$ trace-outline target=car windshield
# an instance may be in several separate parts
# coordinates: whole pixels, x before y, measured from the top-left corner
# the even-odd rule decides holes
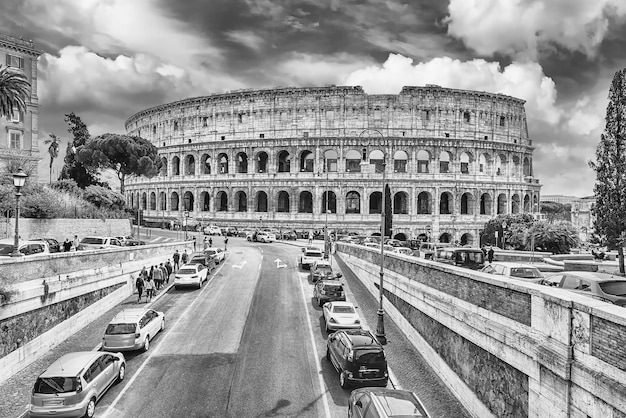
[[[342,285],[332,284],[324,284],[324,289],[327,291],[343,291]]]
[[[349,306],[335,306],[333,310],[334,313],[346,314],[353,313],[355,312],[353,307]]]
[[[0,244],[0,255],[9,255],[13,252],[14,246],[10,244]]]
[[[481,252],[466,251],[462,251],[456,253],[457,262],[474,263],[482,263],[484,262],[483,253]]]
[[[97,245],[105,243],[103,238],[88,237],[81,239],[80,243],[85,244],[95,244]]]
[[[391,392],[385,394],[383,399],[381,399],[381,404],[387,416],[392,417],[428,417],[426,412],[410,393],[404,392]]]
[[[131,334],[135,333],[136,328],[136,324],[126,323],[119,323],[117,324],[109,324],[106,329],[105,334],[108,335],[112,335]]]
[[[626,281],[610,281],[608,282],[604,282],[599,284],[599,285],[603,292],[609,294],[617,296],[626,296]]]
[[[355,360],[361,363],[371,364],[383,362],[385,361],[384,351],[377,349],[359,349],[361,350],[356,350],[355,355]]]
[[[511,268],[511,276],[513,277],[526,278],[538,278],[543,277],[537,268],[523,267],[519,267],[517,268]]]
[[[41,378],[41,377],[36,380],[34,387],[34,393],[49,394],[65,393],[70,392],[76,391],[78,384],[78,379],[75,377],[51,377]]]
[[[322,257],[322,253],[318,251],[306,251],[305,254],[306,256],[311,257]]]
[[[205,250],[205,252],[206,254],[212,256],[210,255],[214,255],[218,252],[214,250]]]
[[[195,268],[181,268],[180,270],[179,268],[178,274],[184,275],[187,274],[195,274],[196,272]]]
[[[316,270],[321,274],[332,274],[332,268],[329,266],[323,265],[321,266],[317,266]]]

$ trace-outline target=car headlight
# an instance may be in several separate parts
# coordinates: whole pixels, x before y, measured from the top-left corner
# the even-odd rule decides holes
[[[331,317],[329,321],[331,323],[337,323],[337,321],[333,318]]]

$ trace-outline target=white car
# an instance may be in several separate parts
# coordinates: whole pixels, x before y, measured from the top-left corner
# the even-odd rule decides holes
[[[28,256],[42,254],[50,254],[48,243],[44,241],[28,241],[20,240],[18,243],[18,251],[21,255]],[[14,250],[14,239],[2,239],[0,242],[0,256],[11,256]]]
[[[328,302],[323,305],[323,313],[325,321],[325,325],[327,333],[342,329],[361,329],[361,321],[354,305],[349,302],[342,302],[338,301],[336,302]]]
[[[78,248],[80,250],[108,249],[109,248],[119,248],[124,247],[122,243],[118,238],[114,237],[94,236],[86,237],[80,240]]]
[[[318,248],[314,247],[307,247],[302,249],[302,254],[300,258],[300,264],[303,269],[310,269],[314,262],[324,259],[324,254],[322,250]]]
[[[121,351],[142,349],[144,352],[149,349],[150,341],[154,336],[165,328],[165,315],[163,312],[142,308],[132,308],[124,310],[119,313],[111,320],[106,329],[102,342],[102,349],[105,351]]]
[[[541,283],[544,277],[537,267],[532,265],[516,262],[493,262],[483,267],[481,271],[492,274],[500,275],[514,279],[536,283]]]
[[[215,262],[215,264],[219,264],[223,261],[225,260],[225,252],[220,248],[214,247],[210,247],[202,251],[206,254],[210,256]]]
[[[395,247],[393,252],[404,255],[412,256],[413,252],[413,250],[409,248],[405,247]]]
[[[184,286],[196,286],[199,290],[202,286],[203,282],[207,280],[208,270],[204,265],[200,264],[184,264],[178,271],[175,275],[174,282],[174,287],[177,289]]]
[[[265,243],[270,242],[274,242],[276,239],[276,235],[273,233],[268,232],[264,231],[259,231],[261,232],[258,232],[256,237],[256,241]]]
[[[204,235],[217,235],[221,236],[222,234],[221,228],[216,225],[210,225],[206,227],[203,230]]]

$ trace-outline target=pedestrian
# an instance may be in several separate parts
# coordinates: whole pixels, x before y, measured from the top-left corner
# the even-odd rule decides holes
[[[208,242],[207,237],[204,237],[203,244],[203,250],[206,250],[209,246]]]
[[[312,243],[313,237],[313,233],[310,229],[308,236],[308,244],[311,245]]]
[[[70,242],[68,238],[66,238],[64,244],[63,242],[63,247],[65,252],[70,252],[72,247],[72,242]]]
[[[73,240],[72,244],[76,251],[78,251],[80,241],[79,240],[77,235],[75,235]]]
[[[188,261],[188,255],[185,249],[181,257],[181,260],[183,265],[187,263]]]
[[[487,253],[488,261],[491,264],[493,261],[494,255],[494,251],[492,246],[491,245]]]
[[[213,241],[212,242],[212,237],[209,237],[209,247],[212,247]]]
[[[137,289],[138,294],[138,298],[137,303],[140,303],[142,298],[143,290],[145,285],[143,277],[143,274],[139,274],[136,280],[135,285]]]
[[[194,235],[193,240],[194,253],[196,250],[196,238]]]
[[[173,267],[176,272],[178,270],[180,266],[179,265],[180,255],[178,251],[177,249],[173,255]]]
[[[161,275],[162,275],[161,271],[158,266],[154,265],[152,271],[152,280],[154,283],[155,288],[157,291],[160,290],[161,280]]]
[[[168,259],[165,265],[165,267],[167,271],[166,283],[169,283],[169,279],[171,274],[172,274],[173,270],[172,264],[171,264],[169,259]]]
[[[146,302],[149,303],[154,295],[154,284],[151,278],[148,278],[145,282],[146,298]]]
[[[226,236],[224,239],[224,249],[226,252],[227,248],[228,239]]]
[[[159,267],[162,273],[162,277],[161,286],[163,287],[165,282],[167,282],[169,278],[168,271],[164,264],[165,263],[160,263],[160,265]]]

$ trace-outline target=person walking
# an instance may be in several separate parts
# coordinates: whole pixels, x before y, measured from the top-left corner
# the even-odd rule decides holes
[[[209,246],[207,237],[204,237],[203,244],[203,250],[206,250]]]
[[[228,239],[226,236],[224,239],[224,248],[225,252],[227,249]]]
[[[181,260],[183,265],[187,263],[188,261],[188,255],[185,249],[181,257]]]
[[[212,237],[209,237],[209,247],[212,247],[213,244]]]
[[[197,241],[195,235],[193,238],[193,243],[194,253],[196,250],[196,245]]]
[[[490,265],[493,261],[494,255],[494,251],[492,245],[487,252],[488,263],[489,261]]]
[[[64,252],[70,252],[72,247],[72,242],[70,242],[68,238],[66,238],[64,243],[63,244]]]
[[[143,290],[145,285],[143,277],[143,274],[140,273],[137,278],[135,282],[135,286],[136,286],[138,294],[138,298],[137,303],[140,303],[142,298]]]
[[[168,280],[168,272],[164,264],[162,263],[161,262],[159,268],[160,268],[162,275],[161,273],[162,278],[161,282],[161,286],[164,287],[164,285]]]
[[[153,268],[152,273],[153,271],[152,278],[153,283],[154,281],[155,290],[160,290],[161,284],[161,275],[162,275],[161,271],[158,266],[154,265]]]
[[[74,235],[74,240],[73,238],[72,246],[74,247],[75,251],[78,251],[80,241],[79,240],[77,235]]]
[[[312,244],[313,236],[313,232],[311,231],[309,231],[308,238],[308,244],[310,245]]]
[[[154,295],[154,284],[151,278],[148,278],[145,282],[146,298],[146,302],[149,303]]]
[[[173,270],[172,263],[171,265],[169,258],[166,262],[165,267],[167,271],[166,282],[167,283],[169,283],[169,279],[171,274],[172,274]]]
[[[177,249],[173,255],[173,265],[174,271],[178,271],[179,267],[180,254],[179,253]]]

